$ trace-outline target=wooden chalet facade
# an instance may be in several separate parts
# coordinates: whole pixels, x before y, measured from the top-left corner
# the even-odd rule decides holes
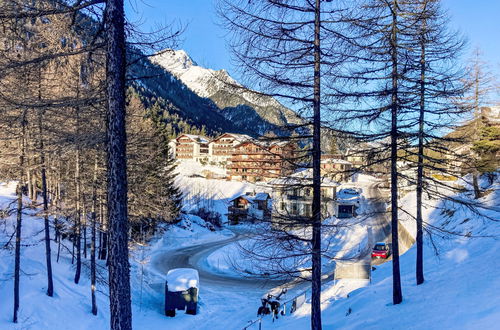
[[[182,134],[174,140],[172,140],[176,142],[170,144],[172,148],[175,144],[175,153],[173,153],[177,159],[194,159],[198,160],[206,158],[208,159],[209,153],[209,146],[208,148],[209,140],[207,137],[197,135],[187,134]]]
[[[251,222],[268,220],[271,218],[270,203],[271,198],[269,194],[265,193],[246,193],[230,201],[230,204],[228,208],[228,219],[232,224],[236,224],[247,221],[251,221]]]
[[[337,157],[329,157],[329,155],[322,155],[321,160],[321,174],[329,177],[336,181],[347,181],[351,176],[353,171],[353,167],[352,163]]]
[[[241,134],[225,133],[209,142],[209,158],[211,162],[220,163],[226,165],[232,156],[235,150],[235,146],[243,142],[248,141],[252,139],[250,136]]]
[[[286,175],[291,174],[293,170],[289,160],[294,154],[295,148],[293,144],[289,142],[283,141],[271,143],[255,140],[251,141],[246,141],[236,145],[228,166],[228,175],[231,180],[252,182],[267,181]]]

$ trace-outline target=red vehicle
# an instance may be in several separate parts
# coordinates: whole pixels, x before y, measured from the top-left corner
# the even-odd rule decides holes
[[[391,253],[389,244],[384,242],[378,242],[380,243],[376,243],[372,251],[371,256],[373,258],[382,258],[387,259],[390,255]]]

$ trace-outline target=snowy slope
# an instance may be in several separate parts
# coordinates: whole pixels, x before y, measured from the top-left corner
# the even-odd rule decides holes
[[[84,259],[81,281],[78,285],[73,282],[75,269],[71,262],[71,244],[66,240],[59,262],[56,262],[57,245],[52,242],[54,285],[55,295],[51,298],[46,295],[46,273],[43,234],[43,219],[35,215],[36,209],[27,209],[23,221],[23,243],[21,259],[21,304],[18,324],[12,324],[13,280],[14,257],[12,248],[0,250],[0,290],[4,303],[0,304],[0,329],[60,329],[64,330],[93,329],[109,329],[109,317],[107,275],[105,271],[98,275],[97,294],[98,316],[91,315],[89,268],[88,260]],[[166,273],[158,272],[150,263],[157,254],[168,254],[170,250],[229,239],[235,235],[228,229],[212,231],[202,218],[187,213],[178,224],[168,227],[164,234],[151,241],[148,246],[132,245],[130,254],[133,321],[134,329],[163,329],[167,327],[181,329],[185,326],[192,329],[204,323],[204,329],[218,329],[213,324],[225,324],[226,328],[234,323],[233,316],[246,319],[248,315],[253,315],[254,305],[249,303],[244,310],[240,307],[249,299],[253,302],[258,302],[263,289],[257,287],[251,292],[221,292],[219,288],[212,288],[201,282],[200,295],[200,314],[196,316],[185,315],[181,313],[174,319],[166,318],[163,311],[164,301],[164,286]],[[178,167],[180,174],[178,183],[185,194],[198,203],[186,205],[185,212],[193,210],[202,205],[224,214],[227,209],[227,201],[236,195],[256,188],[256,185],[220,180],[209,180],[190,176],[204,169],[216,170],[217,169],[188,163]],[[15,200],[16,182],[0,185],[0,207],[4,209]],[[0,221],[0,245],[3,246],[9,239],[15,224],[15,213]],[[236,303],[229,309],[224,302],[220,303],[221,294]],[[106,269],[103,261],[98,261],[100,270]]]
[[[230,200],[246,192],[270,192],[270,188],[263,184],[260,185],[247,182],[243,182],[214,179],[206,179],[200,176],[205,171],[209,171],[218,174],[225,174],[225,170],[217,166],[203,165],[193,160],[184,160],[177,163],[176,171],[179,175],[176,183],[180,188],[184,196],[184,211],[189,213],[203,207],[219,213],[222,217],[224,222],[228,220],[226,215]]]
[[[105,307],[108,300],[102,293],[97,295],[97,304],[102,308],[96,317],[90,315],[90,284],[88,278],[88,269],[84,264],[82,271],[82,278],[79,285],[73,284],[74,270],[71,264],[71,259],[67,251],[63,251],[59,264],[55,260],[55,256],[53,252],[53,267],[55,295],[51,298],[46,295],[47,284],[43,237],[43,219],[33,215],[35,210],[26,208],[23,222],[22,233],[20,296],[19,324],[15,325],[12,321],[14,253],[13,249],[0,249],[0,279],[0,291],[3,297],[0,307],[0,329],[67,329],[106,328],[108,323],[104,316],[108,311]],[[16,182],[0,183],[0,205],[3,210],[15,199],[14,195]],[[0,233],[0,241],[3,246],[14,228],[16,213],[5,219],[5,226]],[[52,243],[52,252],[57,251],[57,246]]]

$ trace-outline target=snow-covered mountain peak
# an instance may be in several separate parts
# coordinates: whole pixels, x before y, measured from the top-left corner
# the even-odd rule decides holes
[[[165,50],[156,55],[152,57],[152,61],[166,69],[176,75],[182,74],[187,71],[192,67],[197,65],[184,50],[170,50]]]
[[[184,50],[167,50],[151,58],[153,62],[161,66],[178,78],[188,87],[197,94],[203,97],[210,97],[214,92],[214,77],[221,83],[229,78],[229,75],[224,71],[221,78],[220,71],[216,71],[199,66],[194,62]]]
[[[282,125],[289,120],[296,121],[298,120],[295,114],[290,110],[282,106],[278,101],[271,97],[263,95],[244,87],[231,77],[225,69],[215,70],[199,66],[194,62],[184,50],[166,50],[152,57],[151,61],[167,70],[200,97],[211,99],[220,109],[233,108],[243,105],[253,108],[256,113],[262,118],[269,123],[277,125]],[[225,117],[235,121],[234,112],[224,112]]]

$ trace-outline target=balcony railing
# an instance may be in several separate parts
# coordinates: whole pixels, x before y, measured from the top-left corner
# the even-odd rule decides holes
[[[229,206],[228,209],[229,213],[233,215],[247,215],[248,213],[248,209],[235,207],[233,206]]]

